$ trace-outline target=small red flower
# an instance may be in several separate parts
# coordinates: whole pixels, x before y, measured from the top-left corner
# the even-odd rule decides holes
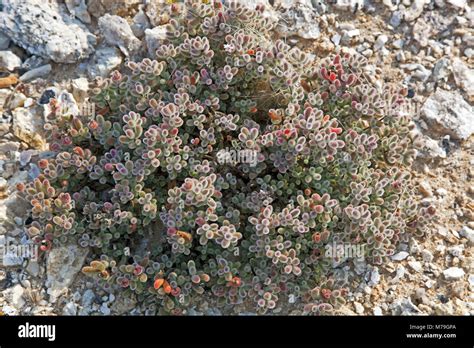
[[[38,163],[39,168],[44,169],[46,168],[48,164],[48,160],[46,159],[41,159]]]
[[[228,282],[228,286],[236,287],[240,287],[241,285],[241,281],[240,277],[235,276],[231,279],[232,280]]]
[[[45,239],[41,241],[40,250],[43,251],[47,251],[51,249],[52,244],[50,240]]]
[[[89,123],[89,128],[93,130],[97,129],[99,125],[98,124],[95,120],[91,120]]]
[[[331,296],[331,290],[329,289],[323,289],[321,290],[321,294],[325,299],[329,299]]]

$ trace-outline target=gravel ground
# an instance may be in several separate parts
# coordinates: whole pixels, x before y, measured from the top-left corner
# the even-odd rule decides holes
[[[346,315],[474,315],[474,181],[474,142],[474,13],[466,0],[339,0],[321,1],[262,0],[246,2],[267,4],[265,15],[279,17],[278,35],[318,56],[341,50],[354,50],[366,57],[368,77],[378,85],[401,83],[408,88],[422,147],[411,171],[418,182],[422,201],[436,205],[437,217],[427,234],[413,237],[392,257],[392,261],[378,268],[361,263],[347,304],[339,312]],[[33,176],[37,168],[33,163],[45,153],[46,146],[41,134],[43,109],[37,104],[45,87],[72,91],[77,103],[83,102],[88,90],[87,80],[106,75],[128,57],[139,57],[150,48],[152,38],[160,35],[159,23],[154,14],[159,13],[159,1],[124,0],[120,1],[100,0],[86,6],[84,1],[44,2],[40,0],[24,0],[23,5],[41,13],[41,21],[28,21],[29,12],[20,6],[9,10],[11,1],[6,1],[0,16],[0,244],[25,245],[24,226],[27,222],[26,205],[14,193],[15,184]],[[103,291],[79,272],[88,252],[73,245],[56,249],[36,261],[4,255],[0,269],[0,311],[6,315],[74,315],[151,314],[150,305],[136,303],[133,298]],[[203,303],[193,313],[220,314]]]

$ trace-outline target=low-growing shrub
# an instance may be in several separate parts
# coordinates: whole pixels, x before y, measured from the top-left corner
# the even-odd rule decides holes
[[[363,58],[343,53],[319,59],[272,36],[273,21],[262,16],[263,8],[249,9],[235,1],[205,3],[188,1],[167,5],[166,39],[161,42],[155,56],[136,62],[128,61],[124,67],[99,83],[89,100],[96,105],[96,115],[82,115],[77,109],[64,107],[71,99],[67,93],[49,102],[50,111],[45,128],[54,158],[40,160],[41,174],[35,180],[19,187],[32,205],[33,221],[27,230],[43,251],[74,240],[83,247],[91,247],[95,260],[82,270],[108,286],[135,292],[140,300],[150,302],[158,313],[186,314],[188,309],[205,299],[213,305],[246,308],[262,313],[331,313],[344,303],[348,288],[337,272],[343,264],[352,267],[352,259],[327,255],[328,247],[337,244],[363,245],[365,262],[375,265],[383,263],[396,249],[398,243],[421,230],[434,211],[432,207],[418,208],[407,168],[415,154],[410,119],[401,108],[406,101],[404,89],[378,89],[365,80]]]

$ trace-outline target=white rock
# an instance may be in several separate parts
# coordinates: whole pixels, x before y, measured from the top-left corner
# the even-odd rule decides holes
[[[410,22],[414,21],[416,19],[422,14],[424,5],[431,0],[414,0],[411,4],[411,6],[407,9],[405,11],[404,17],[405,21]]]
[[[319,23],[320,13],[312,6],[311,1],[304,0],[296,2],[292,5],[285,9],[281,8],[278,9],[278,14],[273,10],[271,6],[264,7],[271,10],[265,10],[262,15],[265,18],[271,23],[275,23],[279,22],[275,29],[278,34],[285,37],[295,36],[299,36],[306,39],[315,39],[319,37],[320,33]],[[252,0],[248,2],[255,4],[255,1]]]
[[[48,288],[48,293],[50,296],[50,302],[54,303],[60,295],[64,293],[71,284],[75,277],[82,267],[89,249],[81,248],[76,245],[69,245],[53,248],[48,254],[46,267],[47,269],[47,278],[46,285]]]
[[[395,261],[401,261],[407,258],[409,254],[409,253],[405,251],[401,251],[391,256],[391,259]]]
[[[422,264],[420,262],[416,261],[409,261],[408,264],[412,270],[414,270],[416,272],[421,272],[423,269]]]
[[[374,50],[378,51],[379,50],[386,44],[388,40],[388,36],[383,34],[381,35],[379,35],[374,44]]]
[[[464,140],[470,137],[474,132],[474,109],[462,97],[458,92],[450,92],[439,89],[435,93],[428,98],[422,108],[421,112],[430,127],[429,130],[443,135],[447,134],[457,140]]]
[[[474,274],[470,274],[468,278],[468,281],[471,286],[474,286]]]
[[[94,78],[98,76],[103,77],[107,77],[113,69],[120,65],[122,61],[122,57],[117,49],[109,47],[97,49],[94,55],[91,59],[87,64],[87,73],[90,78]]]
[[[117,46],[121,50],[124,55],[128,57],[131,52],[137,51],[140,47],[141,43],[138,39],[134,34],[127,21],[123,18],[115,15],[106,14],[99,18],[98,24],[102,34],[106,42],[110,45]]]
[[[379,316],[383,315],[382,310],[379,306],[375,306],[377,307],[374,307],[373,312],[375,316]]]
[[[77,313],[77,305],[73,302],[68,302],[63,308],[63,315],[70,316],[75,316]]]
[[[7,104],[7,107],[12,110],[13,110],[19,107],[23,107],[25,102],[27,99],[27,98],[23,93],[15,92]]]
[[[78,78],[73,80],[72,80],[71,84],[72,88],[72,93],[76,101],[81,102],[87,97],[87,93],[89,89],[89,83],[87,79],[88,78]]]
[[[474,230],[466,226],[463,226],[463,227],[459,233],[462,236],[468,239],[471,244],[474,244]]]
[[[346,31],[344,34],[345,37],[346,35],[350,38],[355,37],[360,35],[360,30],[358,29],[354,29],[352,30]]]
[[[420,147],[417,153],[417,158],[419,157],[427,159],[434,159],[441,158],[443,159],[447,157],[446,150],[440,146],[439,142],[419,132],[419,139]]]
[[[429,279],[425,282],[425,286],[429,289],[432,288],[435,283],[437,282],[433,281],[435,280]]]
[[[22,62],[20,58],[12,52],[10,51],[0,51],[0,68],[3,68],[12,71],[16,69],[21,66]]]
[[[364,1],[362,0],[337,0],[335,5],[334,5],[337,9],[354,11],[358,9],[362,9],[364,5]]]
[[[407,64],[401,65],[401,67],[410,71],[411,71],[411,77],[418,80],[422,81],[426,81],[431,75],[431,71],[426,68],[421,64],[417,63],[413,63],[411,64]]]
[[[149,55],[152,57],[156,57],[156,51],[163,43],[166,39],[166,27],[167,26],[163,25],[162,26],[158,26],[152,29],[147,29],[144,31],[145,35],[145,39]]]
[[[357,314],[363,314],[364,312],[364,308],[362,304],[358,302],[353,302],[355,310]]]
[[[19,311],[25,304],[25,300],[23,299],[24,291],[25,289],[19,284],[18,284],[7,290],[8,291],[8,295],[6,296],[10,297],[10,304]]]
[[[436,189],[437,196],[438,195],[443,197],[445,196],[449,193],[448,192],[446,189],[442,188],[440,188]]]
[[[448,3],[457,8],[464,8],[466,5],[467,4],[467,0],[447,0]]]
[[[455,58],[452,63],[453,73],[457,86],[463,89],[469,97],[474,97],[474,69],[470,68],[459,58]]]
[[[450,281],[451,280],[458,280],[463,278],[465,274],[464,270],[461,268],[456,267],[452,267],[443,271],[443,274],[446,280]]]
[[[82,23],[72,18],[69,14],[62,10],[58,2],[52,2],[40,0],[17,1],[15,0],[3,0],[3,10],[0,14],[0,28],[14,43],[28,51],[31,54],[40,56],[54,61],[58,63],[74,63],[88,56],[93,52],[96,39]]]

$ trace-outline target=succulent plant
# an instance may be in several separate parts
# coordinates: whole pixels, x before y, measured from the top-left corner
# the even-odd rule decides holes
[[[139,294],[139,298],[155,303],[159,313],[185,314],[188,308],[204,298],[218,306],[249,306],[259,313],[286,312],[289,298],[294,309],[307,313],[331,313],[343,303],[347,285],[335,279],[336,269],[324,254],[325,247],[333,242],[365,245],[367,263],[381,264],[395,251],[398,243],[419,232],[434,213],[434,207],[418,207],[407,167],[415,155],[411,118],[401,112],[406,93],[404,89],[381,90],[365,81],[361,57],[341,53],[320,60],[273,37],[271,20],[262,16],[262,5],[250,10],[237,1],[186,2],[163,5],[170,18],[166,26],[167,35],[154,56],[138,62],[128,61],[121,70],[98,82],[90,99],[96,106],[97,114],[81,115],[76,108],[60,107],[66,98],[51,99],[45,128],[54,158],[40,161],[41,174],[33,181],[19,187],[31,204],[33,217],[28,233],[47,250],[72,240],[93,250],[94,260],[82,271],[109,285]],[[235,151],[256,151],[256,163],[221,163],[217,155],[224,149]]]

